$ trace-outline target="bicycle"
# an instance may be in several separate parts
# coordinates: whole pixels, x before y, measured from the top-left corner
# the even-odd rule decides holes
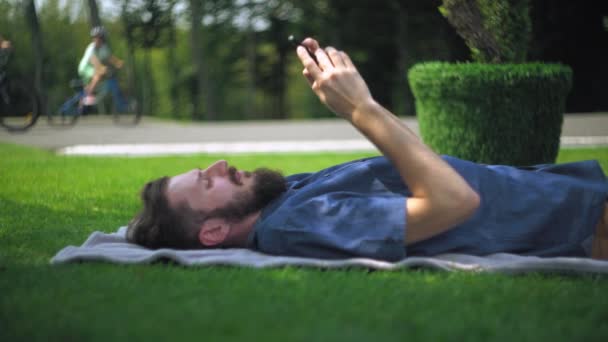
[[[0,51],[2,54],[0,57],[0,124],[10,132],[24,132],[35,124],[40,114],[40,100],[38,95],[31,83],[22,78],[15,78],[9,77],[6,66],[10,57],[8,53]]]
[[[66,127],[73,126],[81,116],[95,111],[108,114],[106,97],[110,93],[112,101],[109,106],[115,124],[134,125],[138,124],[141,118],[141,103],[135,96],[125,95],[121,89],[116,76],[112,76],[102,81],[97,87],[96,94],[96,104],[91,104],[85,103],[84,99],[86,95],[84,88],[85,84],[79,79],[74,79],[70,81],[70,87],[77,91],[61,104],[48,111],[47,117],[50,125]]]

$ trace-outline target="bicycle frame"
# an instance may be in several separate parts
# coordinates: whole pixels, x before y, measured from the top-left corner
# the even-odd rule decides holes
[[[122,112],[126,111],[128,106],[124,96],[115,77],[110,77],[102,82],[99,86],[98,96],[98,100],[105,97],[108,92],[110,93],[117,111]],[[67,100],[60,106],[59,111],[60,113],[64,113],[68,115],[78,115],[82,114],[83,107],[79,105],[81,101],[86,94],[84,89],[80,89],[79,91]]]
[[[122,125],[136,125],[140,121],[142,113],[137,98],[126,95],[122,92],[116,77],[110,77],[100,82],[96,90],[96,96],[97,100],[95,104],[85,105],[82,101],[86,95],[81,81],[71,82],[71,87],[77,91],[61,104],[57,106],[55,110],[50,110],[47,115],[49,124],[53,126],[65,127],[74,125],[81,115],[85,114],[85,111],[92,107],[96,107],[98,112],[102,114],[112,114],[114,123]],[[112,107],[108,112],[104,107],[105,101],[102,99],[109,93],[112,97]]]
[[[68,115],[78,115],[82,114],[82,108],[79,104],[81,99],[86,95],[83,89],[78,91],[78,92],[63,103],[60,107],[58,111],[60,113],[64,113]]]

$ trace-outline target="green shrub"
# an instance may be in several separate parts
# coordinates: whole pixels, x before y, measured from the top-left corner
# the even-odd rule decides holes
[[[566,96],[570,88],[572,73],[570,68],[564,65],[535,63],[525,64],[487,64],[471,63],[453,64],[437,62],[419,64],[410,69],[408,75],[409,82],[416,99],[416,110],[423,140],[437,152],[479,162],[495,164],[525,165],[554,162],[558,151]]]

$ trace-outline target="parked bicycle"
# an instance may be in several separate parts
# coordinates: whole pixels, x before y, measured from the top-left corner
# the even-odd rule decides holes
[[[21,77],[9,76],[7,65],[10,58],[11,52],[9,48],[0,48],[0,124],[11,132],[22,132],[28,129],[35,124],[40,114],[40,102],[38,94],[30,81]]]
[[[61,103],[51,107],[47,113],[49,124],[53,126],[71,126],[75,124],[81,115],[93,113],[108,114],[112,114],[115,124],[131,125],[135,125],[139,123],[142,114],[141,109],[141,102],[134,96],[123,92],[116,77],[112,76],[99,84],[96,91],[95,102],[91,103],[85,101],[86,95],[83,82],[79,79],[70,80],[70,87],[76,92]]]

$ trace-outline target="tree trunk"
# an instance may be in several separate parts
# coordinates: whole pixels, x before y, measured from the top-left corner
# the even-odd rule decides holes
[[[195,73],[194,75],[195,81],[193,85],[195,89],[191,92],[192,96],[192,120],[199,120],[202,116],[200,104],[200,93],[202,89],[203,82],[202,81],[202,69],[200,65],[201,58],[200,35],[202,12],[201,4],[199,0],[190,0],[191,28],[190,36],[191,40],[191,44],[192,62],[195,69]]]
[[[247,29],[247,41],[246,45],[247,67],[247,92],[244,112],[246,118],[256,118],[256,112],[255,97],[257,91],[256,86],[257,82],[256,67],[256,52],[257,48],[256,39],[256,34],[253,27],[254,9],[255,4],[252,0],[248,2],[249,9],[249,13]]]
[[[286,38],[287,34],[286,30],[287,22],[284,20],[273,14],[270,18],[271,26],[271,34],[277,50],[278,59],[276,64],[274,66],[273,79],[274,85],[272,86],[274,102],[274,107],[272,111],[272,118],[283,119],[290,117],[289,115],[285,100],[286,96],[286,79],[287,55],[291,50],[291,46],[287,43]]]
[[[287,54],[289,50],[288,45],[282,42],[279,42],[279,57],[277,75],[278,79],[277,80],[277,114],[278,118],[283,119],[287,119],[290,115],[286,102],[287,85],[286,82]]]
[[[408,115],[414,113],[413,102],[414,104],[413,98],[407,79],[407,72],[411,64],[408,52],[408,25],[409,21],[408,12],[403,3],[394,0],[393,5],[398,14],[396,17],[398,21],[396,24],[397,29],[396,40],[395,44],[397,47],[397,82],[398,87],[400,90],[399,94],[397,95],[398,99],[393,99],[393,103],[401,103],[401,106],[395,106],[402,108],[404,114]]]
[[[478,3],[474,0],[443,0],[444,15],[449,22],[472,50],[477,48],[479,57],[486,63],[499,63],[503,62],[503,56],[500,48],[495,38],[483,25],[483,18]]]
[[[122,4],[121,15],[125,32],[125,36],[127,44],[127,61],[126,65],[127,79],[127,85],[130,96],[135,96],[135,98],[141,98],[140,95],[141,95],[139,87],[141,83],[136,81],[137,71],[135,65],[136,65],[135,54],[135,43],[133,37],[132,27],[130,22],[127,19],[127,9],[129,5],[130,0],[125,0]],[[139,106],[143,106],[143,103],[139,103]]]
[[[155,108],[154,103],[153,89],[154,85],[150,65],[150,48],[144,48],[144,62],[142,76],[142,111],[145,113],[150,113],[151,115],[155,115],[151,111],[152,108]]]
[[[178,106],[178,79],[179,69],[177,64],[175,51],[177,50],[176,43],[177,38],[176,33],[175,22],[172,18],[171,23],[169,30],[170,39],[169,39],[167,53],[167,60],[168,68],[170,72],[169,77],[169,86],[170,84],[169,92],[171,107],[171,116],[176,118],[179,117],[177,110]]]
[[[101,20],[100,20],[98,8],[96,0],[88,0],[89,16],[91,27],[100,26],[101,26]]]
[[[43,64],[44,54],[42,42],[42,35],[36,11],[35,2],[34,0],[28,0],[25,6],[25,15],[31,34],[32,44],[34,52],[34,87],[41,101],[40,108],[46,108],[46,96],[43,81]]]
[[[191,24],[191,37],[192,60],[195,70],[195,84],[194,95],[192,101],[193,105],[192,112],[192,116],[193,120],[204,118],[207,120],[212,120],[216,119],[213,97],[209,90],[211,89],[205,68],[205,64],[203,58],[201,29],[202,11],[202,0],[190,0]],[[204,99],[204,115],[200,105],[201,95]]]

